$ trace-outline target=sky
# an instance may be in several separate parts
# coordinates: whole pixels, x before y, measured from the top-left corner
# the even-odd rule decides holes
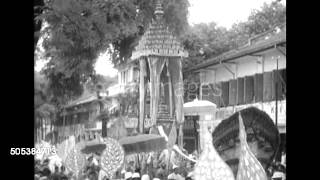
[[[217,23],[218,26],[222,26],[227,28],[231,28],[232,24],[237,22],[244,21],[247,19],[253,9],[260,9],[264,2],[269,3],[275,0],[189,0],[190,4],[189,13],[189,23],[191,24],[203,22],[208,23],[213,21]]]
[[[275,0],[189,0],[190,4],[189,11],[189,24],[206,23],[212,22],[216,22],[218,26],[222,26],[227,28],[231,28],[232,24],[238,22],[245,21],[248,17],[253,9],[260,9],[264,2],[269,3]],[[113,68],[111,62],[106,54],[102,54],[97,60],[97,62],[95,65],[96,74],[100,74],[113,77],[117,75],[117,70]],[[40,70],[45,63],[45,62],[38,61],[35,70]],[[283,0],[281,2],[285,4],[287,3]]]

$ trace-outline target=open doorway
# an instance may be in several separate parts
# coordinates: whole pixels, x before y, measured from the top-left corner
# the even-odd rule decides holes
[[[198,153],[199,151],[199,131],[198,133],[199,127],[199,117],[198,115],[194,115],[192,116],[185,116],[185,120],[183,128],[183,138],[184,150],[185,148],[188,152],[190,154],[197,150]]]

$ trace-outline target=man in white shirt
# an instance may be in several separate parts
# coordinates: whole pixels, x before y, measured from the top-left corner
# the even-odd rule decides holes
[[[178,166],[174,165],[173,166],[173,173],[169,174],[168,179],[169,180],[184,180],[184,179],[178,172]]]
[[[132,175],[134,175],[130,172],[126,172],[125,175],[125,180],[131,180],[132,179]]]
[[[282,152],[281,163],[283,165],[286,167],[286,152]]]

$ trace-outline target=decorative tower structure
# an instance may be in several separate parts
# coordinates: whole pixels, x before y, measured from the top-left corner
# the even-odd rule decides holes
[[[152,126],[156,126],[159,119],[159,109],[162,110],[161,105],[168,105],[168,114],[180,126],[179,139],[180,146],[182,142],[182,125],[184,121],[183,108],[183,93],[182,60],[189,55],[184,49],[181,44],[165,23],[163,17],[164,13],[161,0],[157,0],[154,15],[155,13],[155,19],[153,19],[148,28],[142,37],[132,54],[131,60],[138,60],[140,65],[140,96],[139,129],[141,133],[144,128],[145,111],[146,99],[145,101],[146,93],[146,86],[149,80],[150,84],[149,88],[150,94],[150,118]]]

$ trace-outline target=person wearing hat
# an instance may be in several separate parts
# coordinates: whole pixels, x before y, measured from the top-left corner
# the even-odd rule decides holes
[[[150,178],[148,174],[144,174],[143,176],[142,174],[141,180],[150,180]]]
[[[130,172],[126,172],[124,176],[125,178],[125,180],[132,180],[132,175],[134,175]]]
[[[137,172],[136,172],[132,174],[132,180],[140,180],[140,174]]]
[[[124,180],[125,180],[125,173],[126,173],[125,169],[122,169],[120,173],[121,174],[121,178],[119,179]]]
[[[188,173],[187,176],[186,180],[190,179],[188,180],[190,180],[194,179],[194,175],[192,171]]]
[[[173,166],[173,173],[169,174],[168,179],[169,180],[184,180],[184,179],[178,172],[179,168],[178,170],[178,166],[174,165]]]

